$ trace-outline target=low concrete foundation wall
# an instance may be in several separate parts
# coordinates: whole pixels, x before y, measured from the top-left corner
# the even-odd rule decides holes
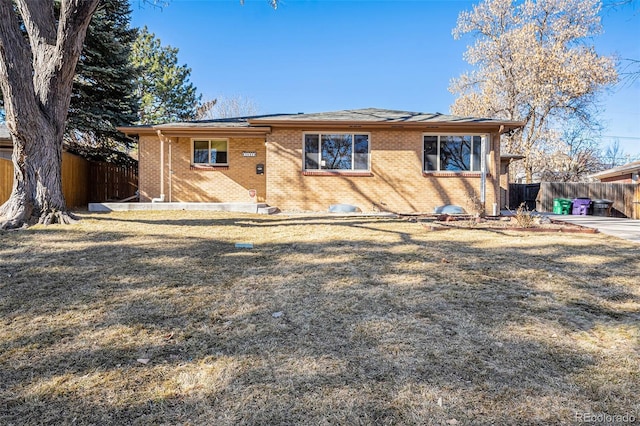
[[[207,203],[185,202],[183,203],[89,203],[88,208],[90,212],[130,211],[159,210],[187,210],[210,211],[238,212],[251,213],[258,213],[260,209],[268,208],[268,205],[263,203]]]

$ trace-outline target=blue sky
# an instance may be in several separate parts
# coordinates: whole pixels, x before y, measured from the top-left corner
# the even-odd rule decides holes
[[[192,68],[191,80],[207,100],[221,95],[229,97],[241,96],[252,99],[261,113],[298,112],[313,112],[372,107],[424,112],[447,112],[455,97],[447,91],[450,79],[471,68],[462,58],[470,39],[454,40],[451,34],[460,11],[470,10],[477,1],[455,0],[372,1],[368,0],[321,0],[317,1],[283,0],[277,10],[270,9],[267,0],[247,0],[242,7],[237,0],[172,0],[162,9],[134,4],[132,25],[149,27],[164,44],[179,48],[179,60]],[[632,84],[620,84],[602,95],[602,120],[607,126],[602,143],[605,147],[617,137],[626,153],[640,156],[640,80]],[[604,33],[593,40],[599,54],[640,59],[640,10],[632,5],[602,12]]]

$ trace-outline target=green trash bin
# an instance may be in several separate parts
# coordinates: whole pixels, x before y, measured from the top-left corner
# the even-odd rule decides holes
[[[553,213],[556,214],[569,215],[571,211],[572,200],[571,199],[561,198],[555,198],[553,201]]]

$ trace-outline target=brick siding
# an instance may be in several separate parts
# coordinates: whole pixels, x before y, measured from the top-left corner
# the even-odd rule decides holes
[[[169,175],[169,143],[164,144],[165,167],[164,174],[164,187],[165,201],[169,201],[169,195],[172,202],[264,202],[266,198],[266,182],[265,175],[256,175],[256,164],[266,164],[265,140],[257,138],[229,138],[228,149],[228,168],[198,169],[191,168],[192,144],[190,137],[171,138],[171,165],[173,173]],[[139,173],[141,202],[149,202],[152,198],[160,197],[160,141],[156,136],[141,137],[139,147],[141,160]],[[243,151],[256,153],[256,157],[243,157]],[[251,189],[256,190],[256,197],[251,197],[249,193]]]
[[[165,200],[169,202],[169,191],[173,202],[266,202],[285,211],[326,211],[331,204],[344,203],[352,204],[367,212],[379,210],[402,212],[432,212],[435,207],[446,204],[455,204],[470,210],[469,196],[480,197],[480,173],[453,174],[449,173],[422,173],[422,130],[357,130],[370,134],[371,172],[354,175],[327,175],[303,172],[303,131],[299,129],[274,128],[265,140],[257,138],[229,138],[228,169],[200,170],[191,168],[191,137],[171,138],[171,160],[174,173],[169,177],[169,144],[165,142],[165,157],[164,186]],[[140,167],[139,172],[141,201],[148,201],[160,195],[160,142],[156,136],[143,136],[140,140]],[[493,202],[499,203],[499,162],[498,137],[494,136],[491,145],[486,192],[486,209],[491,212]],[[255,168],[258,163],[265,164],[265,175],[257,175]],[[256,157],[242,157],[242,151],[256,151]],[[353,129],[329,129],[333,132],[353,132]],[[249,197],[249,189],[257,190],[257,198]],[[461,129],[458,133],[470,133]],[[446,133],[457,132],[449,129]]]
[[[609,183],[613,182],[618,183],[633,183],[632,174],[630,173],[628,174],[610,177],[608,177],[600,179],[601,182],[605,183]]]
[[[346,203],[354,205],[366,212],[382,209],[400,212],[432,212],[435,207],[445,204],[456,204],[468,209],[470,194],[480,197],[480,174],[467,173],[463,176],[450,173],[422,174],[422,131],[396,130],[374,130],[370,132],[371,170],[370,176],[328,175],[318,175],[303,173],[303,132],[298,129],[275,129],[267,138],[267,162],[269,169],[267,173],[267,202],[284,210],[326,211],[331,204]],[[497,202],[496,191],[499,186],[498,178],[487,178],[486,206],[490,209],[493,202]],[[491,170],[495,170],[500,153],[493,149],[490,156],[492,160]],[[341,130],[352,133],[353,129]]]

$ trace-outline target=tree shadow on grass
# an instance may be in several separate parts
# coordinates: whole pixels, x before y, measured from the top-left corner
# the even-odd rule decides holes
[[[189,218],[180,219],[161,217],[155,219],[148,217],[129,217],[120,215],[104,214],[93,214],[86,216],[92,220],[110,222],[138,223],[146,225],[171,226],[199,226],[206,227],[214,225],[219,226],[235,226],[247,228],[282,226],[298,226],[302,224],[315,225],[333,225],[347,223],[351,226],[358,223],[365,224],[370,224],[372,220],[381,223],[395,223],[399,220],[393,217],[385,216],[367,216],[331,214],[319,214],[280,216],[270,216],[251,214],[236,214],[229,218],[229,213],[212,211],[208,212],[199,211],[199,215],[206,216],[197,219]]]
[[[216,237],[169,238],[156,228],[149,236],[151,245],[128,247],[130,235],[112,231],[83,236],[83,247],[49,251],[45,240],[42,257],[20,256],[0,268],[0,273],[13,273],[11,284],[0,285],[0,309],[5,331],[0,337],[2,365],[0,420],[5,422],[142,423],[291,424],[323,422],[349,424],[441,424],[454,417],[464,423],[572,423],[575,411],[619,413],[636,410],[629,395],[636,395],[638,350],[638,293],[626,284],[635,278],[637,251],[603,247],[601,254],[608,259],[595,266],[571,268],[577,257],[591,254],[589,247],[559,242],[488,246],[472,231],[468,240],[456,241],[422,234],[400,223],[360,220],[349,223],[322,222],[322,227],[340,226],[338,234],[326,242],[306,241],[307,225],[298,238],[262,244],[251,250],[240,250]],[[601,329],[628,329],[627,352],[617,354],[579,339],[582,335],[603,338]],[[599,391],[606,382],[588,379],[594,372],[610,380],[620,372],[604,373],[603,368],[625,358],[632,364],[621,367],[630,377]],[[61,244],[69,234],[48,229],[39,232]],[[217,223],[219,236],[236,223]],[[230,363],[216,380],[216,367]],[[355,234],[343,234],[345,227],[358,228]],[[506,260],[521,259],[520,270]],[[148,366],[137,363],[136,358],[150,358]],[[103,271],[121,258],[127,262]],[[16,242],[25,250],[29,242]],[[246,225],[257,231],[262,225]]]

